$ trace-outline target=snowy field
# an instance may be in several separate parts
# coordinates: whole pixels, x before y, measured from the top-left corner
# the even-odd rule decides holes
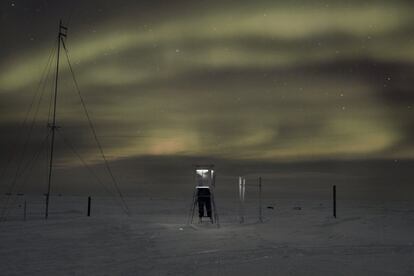
[[[56,196],[51,199],[51,209],[49,221],[42,219],[43,206],[41,198],[27,198],[27,220],[23,221],[23,196],[14,202],[6,220],[0,224],[0,275],[7,275],[307,275],[414,275],[414,203],[406,201],[391,201],[385,202],[338,200],[338,218],[332,218],[331,201],[325,200],[263,199],[263,223],[258,223],[258,209],[257,200],[247,201],[245,224],[240,224],[238,220],[238,205],[237,200],[218,198],[217,205],[220,217],[221,227],[217,228],[209,223],[186,225],[191,199],[174,199],[126,198],[132,214],[126,217],[116,201],[101,197],[92,198],[92,217],[86,217],[87,197],[76,197]]]

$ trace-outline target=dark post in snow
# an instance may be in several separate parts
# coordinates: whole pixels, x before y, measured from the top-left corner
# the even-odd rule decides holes
[[[88,197],[88,202],[87,215],[89,218],[91,211],[91,196]]]
[[[333,185],[333,215],[336,219],[336,185]]]
[[[25,199],[24,204],[24,221],[26,221],[27,209],[27,203]]]
[[[245,212],[244,208],[245,194],[245,182],[246,182],[244,177],[239,177],[239,203],[240,223],[244,223]]]
[[[259,191],[259,222],[263,222],[262,213],[262,180],[260,176],[259,179],[259,185],[258,183]]]

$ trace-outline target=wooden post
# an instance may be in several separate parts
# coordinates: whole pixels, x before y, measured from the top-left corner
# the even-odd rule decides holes
[[[259,185],[258,183],[259,191],[259,222],[263,223],[262,210],[262,180],[260,176],[259,179]]]
[[[25,199],[24,204],[24,221],[26,221],[27,213],[27,203]]]
[[[333,185],[333,215],[336,219],[336,185]]]
[[[240,223],[244,223],[244,219],[245,213],[244,215],[245,210],[244,209],[245,191],[245,178],[243,177],[239,177],[239,203]]]
[[[89,196],[88,199],[88,205],[87,212],[87,216],[90,217],[91,209],[91,196]]]

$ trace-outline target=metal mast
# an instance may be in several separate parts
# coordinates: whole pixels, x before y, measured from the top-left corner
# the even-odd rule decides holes
[[[57,39],[58,41],[56,69],[55,79],[54,96],[53,115],[52,124],[48,125],[52,133],[51,134],[50,160],[49,165],[48,184],[48,188],[46,196],[45,213],[45,219],[48,219],[49,203],[51,187],[52,173],[53,162],[54,148],[55,136],[55,132],[57,128],[56,121],[57,94],[58,90],[59,68],[60,56],[60,52],[61,42],[64,37],[66,37],[67,27],[63,26],[61,19],[59,22],[59,30]]]

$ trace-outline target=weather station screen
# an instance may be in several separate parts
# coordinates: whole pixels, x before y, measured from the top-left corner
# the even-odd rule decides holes
[[[196,172],[196,179],[197,187],[204,187],[208,188],[212,186],[214,186],[213,181],[214,175],[214,171],[210,169],[197,169]]]

